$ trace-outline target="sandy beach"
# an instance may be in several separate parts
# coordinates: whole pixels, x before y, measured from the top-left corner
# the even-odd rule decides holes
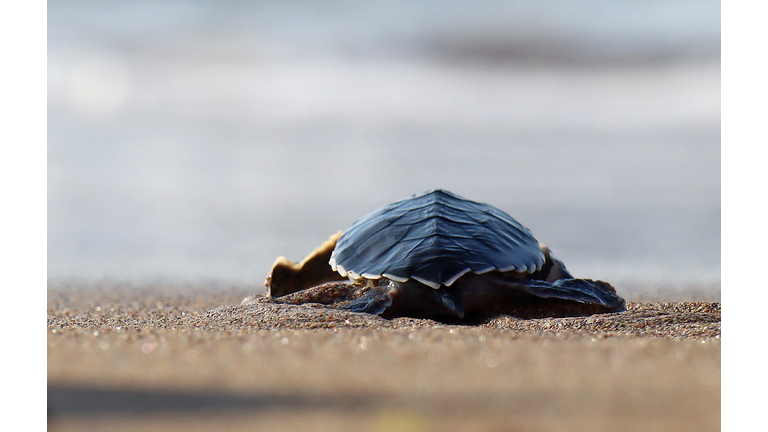
[[[18,260],[32,263],[21,251],[41,243],[29,233],[46,235],[47,323],[48,428],[52,431],[253,431],[708,431],[720,429],[721,343],[721,244],[722,142],[753,142],[753,134],[721,140],[721,2],[499,1],[451,2],[212,2],[163,0],[147,2],[47,2],[44,125],[19,129],[24,144],[32,131],[44,131],[44,148],[42,171],[10,170],[12,196],[24,197],[8,214],[29,223],[27,183],[46,181],[45,221],[26,231],[15,221],[4,225],[19,236]],[[517,319],[503,315],[472,326],[402,318],[390,320],[317,306],[266,303],[262,282],[278,256],[298,261],[328,238],[378,208],[437,187],[506,212],[548,246],[575,277],[609,281],[628,304],[625,312],[572,318]],[[745,308],[760,303],[761,284],[729,284]],[[737,237],[756,245],[761,222],[747,223],[745,217],[762,211],[735,212],[750,232]],[[739,250],[736,273],[747,274],[763,255]],[[20,271],[15,308],[28,304],[28,271]],[[734,363],[741,372],[761,357],[746,352]],[[750,186],[757,169],[742,170]],[[34,99],[22,89],[22,107]]]
[[[433,321],[401,318],[390,320],[313,305],[279,305],[267,302],[252,289],[241,287],[179,287],[158,283],[141,286],[104,283],[86,286],[54,284],[48,290],[48,398],[49,430],[295,430],[446,431],[643,430],[707,431],[720,429],[720,303],[711,301],[665,302],[629,302],[626,312],[585,317],[522,320],[501,316],[477,326],[446,325]]]

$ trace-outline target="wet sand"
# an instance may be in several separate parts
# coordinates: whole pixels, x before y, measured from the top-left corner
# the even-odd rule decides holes
[[[478,326],[446,325],[432,321],[401,318],[389,321],[372,316],[339,311],[318,305],[275,305],[253,295],[256,290],[239,287],[210,288],[169,286],[159,283],[137,286],[106,283],[87,286],[59,284],[48,288],[48,379],[49,431],[84,430],[322,430],[419,431],[658,430],[695,431],[720,430],[720,302],[628,302],[627,312],[586,317],[524,320],[501,316]]]

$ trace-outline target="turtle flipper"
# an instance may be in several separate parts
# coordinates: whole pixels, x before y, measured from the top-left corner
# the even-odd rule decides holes
[[[622,298],[617,295],[615,289],[609,284],[605,282],[586,279],[561,279],[551,282],[532,280],[520,282],[521,288],[526,292],[542,299],[555,299],[570,300],[578,302],[603,306],[613,311],[624,310],[625,302]]]
[[[462,319],[464,315],[464,307],[460,291],[447,289],[436,290],[415,281],[410,281],[405,283],[392,282],[365,286],[353,285],[357,287],[342,301],[336,300],[332,306],[354,312],[362,312],[385,316],[390,318],[398,316],[426,317],[445,316],[454,319]]]
[[[455,290],[451,290],[444,287],[443,289],[433,291],[439,299],[440,303],[453,315],[460,319],[464,318],[465,313],[463,301],[460,293]]]
[[[334,282],[321,285],[299,291],[279,297],[273,297],[271,301],[281,304],[291,304],[295,305],[313,303],[327,305],[336,308],[353,312],[362,312],[379,315],[392,304],[394,287],[388,284],[378,285],[371,284],[367,285]]]
[[[500,273],[488,273],[480,275],[468,275],[457,281],[454,288],[461,292],[466,318],[470,320],[480,320],[499,315],[508,315],[525,318],[580,316],[602,313],[625,311],[625,301],[617,295],[613,287],[606,282],[575,278],[560,279],[553,282],[532,279],[522,280],[512,275]]]
[[[361,312],[379,315],[392,304],[392,297],[393,287],[385,285],[378,286],[367,287],[359,291],[358,297],[346,304],[336,304],[335,307],[353,312]]]
[[[339,231],[297,264],[284,257],[279,257],[273,265],[265,281],[268,297],[279,297],[320,285],[327,282],[345,280],[346,278],[333,271],[328,264],[329,259],[338,239],[343,234]]]
[[[425,318],[451,323],[475,323],[499,315],[508,315],[525,318],[581,316],[599,313],[619,312],[625,310],[625,301],[617,295],[612,286],[605,282],[582,279],[561,279],[554,282],[512,279],[502,274],[466,275],[449,288],[444,286],[437,290],[416,281],[408,281],[404,283],[392,282],[377,284],[329,283],[272,299],[275,303],[290,304],[317,303],[348,311],[368,313],[388,318],[402,317]]]

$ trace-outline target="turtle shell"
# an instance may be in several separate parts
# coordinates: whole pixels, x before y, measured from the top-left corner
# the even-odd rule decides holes
[[[504,212],[492,206],[468,200],[445,190],[435,189],[382,207],[356,221],[338,240],[329,262],[334,271],[353,278],[377,279],[383,277],[399,282],[413,279],[436,289],[442,285],[449,286],[463,275],[470,272],[480,274],[492,271],[531,273],[541,268],[545,260],[544,253],[530,231]]]

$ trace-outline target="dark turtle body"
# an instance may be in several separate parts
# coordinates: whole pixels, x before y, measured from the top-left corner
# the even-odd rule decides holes
[[[539,244],[528,229],[497,208],[465,199],[447,191],[436,189],[385,206],[363,217],[342,233],[337,233],[300,263],[293,263],[282,257],[275,262],[266,282],[269,296],[281,303],[322,303],[349,310],[378,314],[386,318],[401,316],[436,319],[442,321],[475,321],[502,314],[524,317],[584,315],[624,310],[624,302],[606,282],[574,278],[547,247]],[[348,283],[333,282],[348,279]]]

